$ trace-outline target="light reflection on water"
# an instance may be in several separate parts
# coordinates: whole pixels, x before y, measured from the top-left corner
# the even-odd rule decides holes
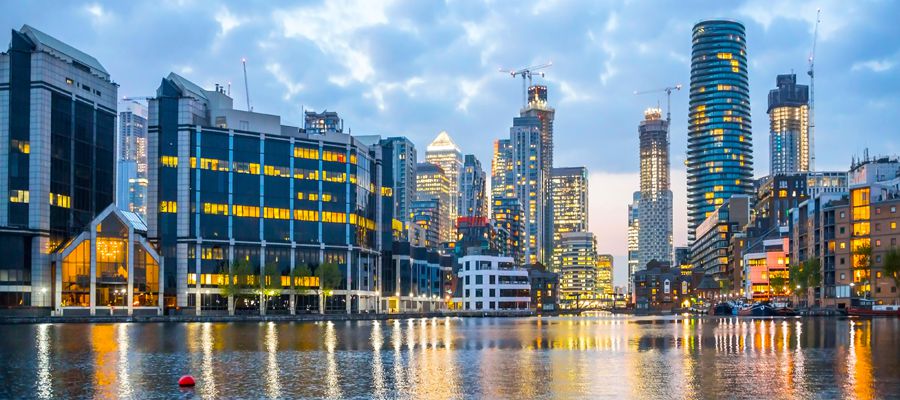
[[[783,398],[787,397],[880,398],[900,396],[900,320],[687,318],[639,318],[602,315],[582,318],[479,319],[438,318],[379,321],[303,323],[87,324],[1,325],[0,334],[5,340],[0,349],[0,398],[40,397],[161,398],[181,397],[364,398],[598,398]],[[182,374],[194,374],[199,384],[194,390],[180,391],[175,383]]]

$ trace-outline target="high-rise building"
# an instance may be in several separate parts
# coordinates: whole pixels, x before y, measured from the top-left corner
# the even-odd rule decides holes
[[[499,139],[494,142],[493,155],[491,167],[491,198],[515,197],[515,181],[512,175],[512,149],[510,139]]]
[[[119,102],[119,164],[117,192],[117,203],[120,208],[136,213],[142,217],[146,217],[146,206],[145,201],[147,186],[147,109],[145,105],[136,101]]]
[[[795,74],[777,75],[776,82],[777,88],[769,91],[767,112],[770,119],[770,134],[769,138],[770,152],[770,175],[787,174],[810,171],[811,152],[809,136],[809,87],[805,85],[797,85]]]
[[[741,194],[752,195],[753,179],[752,139],[745,27],[739,22],[722,20],[711,20],[697,23],[693,29],[687,165],[688,213],[688,241],[694,241],[698,226],[720,206],[733,195]]]
[[[392,151],[391,163],[393,163],[394,187],[395,218],[407,225],[410,221],[410,205],[415,200],[416,192],[416,175],[417,153],[414,145],[407,137],[390,137],[382,140],[383,145],[389,144]]]
[[[486,179],[485,172],[481,165],[481,163],[473,154],[466,154],[464,160],[464,164],[460,178],[459,205],[459,217],[487,217]]]
[[[525,261],[529,264],[540,262],[546,264],[548,256],[545,252],[546,238],[546,220],[545,216],[548,190],[546,184],[550,182],[545,178],[542,168],[541,139],[541,121],[538,117],[529,116],[514,118],[513,125],[510,129],[510,142],[512,149],[512,158],[515,193],[524,209],[524,243]]]
[[[596,290],[597,296],[602,298],[612,296],[613,292],[613,283],[612,276],[614,265],[614,259],[612,255],[608,254],[599,254],[597,257],[597,263],[596,267],[597,271],[597,285]]]
[[[629,281],[628,288],[629,293],[633,293],[633,274],[638,271],[639,257],[639,233],[640,229],[639,220],[639,207],[641,192],[636,190],[633,194],[632,203],[628,205],[628,221],[627,240],[628,262],[628,277]]]
[[[411,223],[421,228],[422,237],[415,241],[421,243],[421,247],[432,249],[437,249],[442,241],[441,235],[446,229],[444,225],[446,222],[442,215],[442,209],[440,201],[436,196],[429,196],[425,195],[412,202],[410,207],[411,213]]]
[[[426,148],[426,162],[440,166],[443,170],[449,180],[450,194],[449,204],[447,206],[447,220],[454,222],[459,215],[460,174],[463,162],[463,157],[459,148],[446,131],[442,131],[437,136]],[[455,237],[455,223],[451,222],[449,226],[449,237]]]
[[[563,250],[561,255],[562,265],[559,272],[561,277],[560,282],[561,300],[568,302],[583,301],[596,298],[600,288],[598,284],[598,262],[595,235],[590,232],[568,232],[561,235],[561,243]]]
[[[550,187],[551,171],[553,167],[553,124],[555,116],[555,110],[548,104],[548,90],[546,85],[531,85],[527,91],[527,103],[520,113],[520,117],[534,117],[538,119],[540,130],[540,138],[538,146],[540,150],[540,160],[538,164],[541,172],[542,181],[539,186],[543,189],[537,193],[542,197],[542,218],[538,223],[537,228],[541,231],[540,235],[543,239],[539,244],[539,251],[537,260],[545,264],[550,262],[553,250],[553,243],[551,239],[553,235],[553,217],[552,200],[550,194]]]
[[[551,267],[554,272],[558,272],[561,265],[561,256],[563,249],[561,241],[561,234],[569,232],[581,232],[588,231],[588,175],[585,167],[569,167],[567,168],[553,168],[551,174],[551,196],[553,207],[553,250]]]
[[[697,239],[692,243],[690,251],[692,263],[696,272],[702,272],[706,275],[714,278],[720,288],[724,288],[729,280],[727,273],[729,260],[728,247],[732,235],[742,230],[750,220],[751,208],[751,197],[744,195],[735,195],[717,208],[697,229]]]
[[[52,282],[50,254],[83,230],[98,214],[114,202],[116,158],[115,122],[118,85],[112,81],[109,74],[95,58],[25,24],[21,29],[12,31],[8,51],[0,55],[0,186],[0,307],[15,306],[48,307],[53,297],[48,291],[56,285]],[[82,288],[88,294],[90,288]]]
[[[206,90],[174,73],[162,80],[155,99],[149,101],[148,142],[148,238],[159,244],[166,268],[164,274],[166,303],[200,312],[221,303],[251,310],[283,309],[305,297],[311,285],[298,288],[289,278],[297,266],[307,266],[313,273],[324,264],[336,265],[342,276],[340,287],[325,301],[325,310],[378,311],[381,306],[382,266],[391,262],[382,255],[391,250],[393,210],[392,187],[382,185],[394,176],[380,146],[367,146],[353,136],[328,129],[313,134],[293,126],[282,125],[280,116],[233,109],[233,100],[222,90]],[[216,288],[224,268],[235,262],[246,263],[261,273],[274,265],[281,296],[272,301],[240,302],[209,290]]]
[[[304,124],[304,132],[308,134],[324,134],[327,132],[343,133],[343,121],[339,116],[337,112],[327,110],[320,113],[312,111],[306,111],[304,114],[305,119]],[[238,121],[240,125],[245,123],[249,123],[249,121]]]
[[[506,230],[507,243],[505,247],[508,251],[508,255],[514,259],[518,265],[524,264],[524,240],[525,236],[524,227],[524,223],[525,217],[523,208],[517,197],[495,197],[491,208],[493,225],[499,230]]]
[[[652,108],[645,111],[644,118],[639,127],[640,147],[640,218],[641,228],[638,237],[639,252],[637,270],[643,269],[652,260],[671,264],[673,244],[673,196],[670,190],[668,120],[662,120],[661,108]]]
[[[449,212],[450,212],[452,200],[451,191],[451,181],[440,166],[428,163],[418,163],[416,170],[416,183],[417,201],[422,201],[432,199],[436,200],[439,204],[439,214],[440,218],[439,229],[439,242],[443,243],[454,241],[455,236],[451,228],[454,220],[450,218]]]

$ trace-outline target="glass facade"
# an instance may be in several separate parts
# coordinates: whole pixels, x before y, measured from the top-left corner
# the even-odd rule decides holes
[[[553,207],[553,241],[554,245],[552,263],[551,265],[553,272],[558,272],[562,264],[561,256],[563,251],[561,235],[570,232],[584,232],[588,230],[588,174],[585,167],[572,167],[570,168],[556,168],[552,169],[551,186],[551,196]]]
[[[778,75],[776,80],[777,88],[770,91],[768,97],[768,112],[770,120],[770,175],[788,174],[809,171],[811,158],[809,130],[809,86],[796,84],[796,74]]]
[[[740,22],[721,20],[699,22],[693,29],[687,166],[688,180],[688,241],[694,241],[697,227],[725,201],[734,194],[751,194],[753,189],[752,141],[745,29]]]

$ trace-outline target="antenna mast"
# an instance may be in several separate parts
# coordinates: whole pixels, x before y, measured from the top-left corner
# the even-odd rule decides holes
[[[814,139],[815,135],[815,100],[814,81],[815,83],[814,67],[816,48],[818,30],[820,19],[821,9],[817,9],[816,23],[814,31],[814,37],[812,49],[808,62],[809,62],[809,67],[808,74],[810,78],[809,119],[809,126],[808,130],[809,140],[809,171],[815,171],[815,143]]]
[[[242,58],[243,71],[245,87],[246,100],[247,104],[247,109],[248,111],[252,111],[250,104],[249,89],[247,78],[246,63],[246,58]]]

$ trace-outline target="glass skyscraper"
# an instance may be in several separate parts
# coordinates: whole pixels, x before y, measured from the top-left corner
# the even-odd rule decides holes
[[[117,194],[117,204],[121,209],[137,213],[142,217],[146,218],[146,207],[145,200],[147,188],[147,106],[135,101],[127,101],[119,103],[119,163]]]
[[[722,204],[734,194],[752,194],[753,186],[752,141],[747,58],[744,26],[740,22],[724,20],[711,20],[697,23],[693,28],[687,165],[688,213],[688,239],[693,242],[697,227]]]
[[[637,270],[643,270],[650,261],[672,263],[673,227],[672,193],[670,189],[668,121],[662,119],[661,108],[650,108],[644,112],[645,118],[639,125],[640,147],[640,197],[639,204],[641,229],[638,235],[639,248]]]
[[[770,175],[789,174],[809,171],[811,155],[809,135],[809,87],[805,85],[797,85],[795,74],[777,75],[776,82],[777,88],[769,91],[767,112],[770,119]]]
[[[586,167],[568,167],[564,168],[552,168],[551,173],[551,198],[553,206],[553,250],[551,262],[551,266],[554,272],[558,272],[562,265],[561,255],[564,250],[561,238],[562,234],[570,232],[583,232],[588,231],[588,175]]]

